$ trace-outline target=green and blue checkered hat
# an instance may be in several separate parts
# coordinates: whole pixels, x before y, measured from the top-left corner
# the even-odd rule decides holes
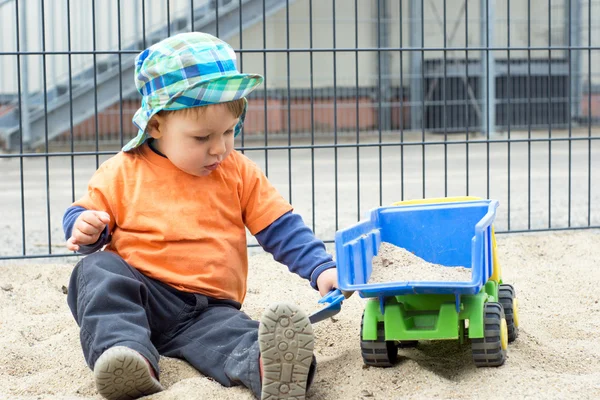
[[[242,74],[237,69],[235,52],[227,43],[209,34],[197,32],[188,32],[169,37],[151,46],[136,57],[135,72],[135,84],[142,97],[142,104],[133,117],[133,124],[139,128],[138,135],[124,146],[122,150],[127,151],[142,145],[149,137],[145,129],[152,116],[162,110],[177,110],[192,107],[203,106],[227,102],[244,98],[245,107],[234,130],[235,137],[241,132],[247,108],[246,96],[264,81],[264,77],[256,74]]]

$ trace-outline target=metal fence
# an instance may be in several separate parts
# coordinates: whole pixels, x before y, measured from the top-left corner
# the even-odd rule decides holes
[[[501,200],[495,229],[500,233],[592,228],[600,228],[600,189],[592,183],[599,171],[597,122],[600,115],[599,102],[598,40],[591,22],[598,14],[600,1],[584,0],[177,0],[0,0],[0,198],[0,260],[67,257],[61,223],[64,210],[85,191],[87,182],[100,163],[116,153],[135,132],[130,119],[140,103],[133,84],[133,59],[142,49],[174,33],[194,30],[212,33],[231,43],[237,51],[240,70],[265,75],[264,86],[249,96],[249,117],[236,147],[257,162],[320,238],[331,244],[336,230],[360,219],[369,209],[404,199],[470,195]]]

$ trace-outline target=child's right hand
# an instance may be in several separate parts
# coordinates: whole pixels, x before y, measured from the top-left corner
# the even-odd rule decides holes
[[[71,237],[68,240],[66,246],[70,251],[79,251],[79,245],[88,245],[96,243],[106,226],[110,221],[110,217],[108,213],[102,211],[86,210],[81,213],[74,224]]]

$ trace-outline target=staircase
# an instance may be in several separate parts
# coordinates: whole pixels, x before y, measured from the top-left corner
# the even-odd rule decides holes
[[[70,129],[71,120],[71,108],[74,126],[94,116],[96,107],[100,111],[135,93],[136,89],[132,78],[134,74],[134,60],[137,54],[122,54],[120,59],[116,54],[110,58],[96,63],[96,91],[94,83],[94,67],[74,73],[71,80],[72,94],[69,93],[69,80],[59,83],[54,87],[49,87],[46,92],[47,99],[45,107],[43,92],[30,94],[28,98],[29,140],[23,142],[24,149],[32,149],[44,144],[46,139],[46,124],[49,140]],[[207,4],[195,8],[193,26],[189,15],[170,21],[170,35],[190,31],[192,26],[197,31],[216,32],[217,21],[215,8],[218,1],[218,17],[219,37],[224,40],[240,32],[240,2],[243,30],[263,20],[263,1],[266,17],[285,7],[287,2],[291,4],[295,0],[212,0]],[[21,135],[19,104],[16,100],[4,107],[4,112],[0,112],[0,139],[4,140],[5,150],[14,151],[20,149]],[[169,27],[165,25],[147,34],[145,43],[146,48],[168,36]],[[141,40],[127,45],[123,50],[141,50],[145,47]],[[120,86],[120,77],[122,77],[122,90]]]

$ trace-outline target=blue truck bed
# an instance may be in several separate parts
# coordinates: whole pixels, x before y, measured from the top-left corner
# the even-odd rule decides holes
[[[371,210],[369,218],[337,232],[335,240],[339,289],[347,291],[358,291],[361,297],[374,297],[410,294],[477,294],[492,274],[493,262],[492,237],[492,225],[495,219],[498,202],[494,200],[469,201],[411,205],[384,206]],[[372,258],[378,254],[379,246],[383,241],[406,249],[426,261],[447,266],[463,266],[472,269],[471,282],[425,281],[420,280],[368,283],[372,270]]]

